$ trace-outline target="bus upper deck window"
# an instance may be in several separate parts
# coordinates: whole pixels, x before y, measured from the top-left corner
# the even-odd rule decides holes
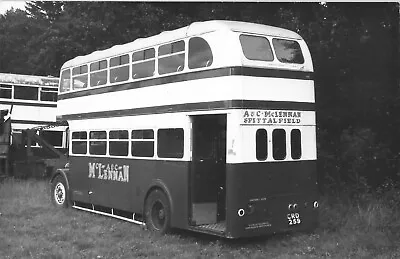
[[[73,88],[74,89],[82,89],[87,87],[88,83],[88,66],[86,65],[81,65],[83,66],[76,67],[72,69]]]
[[[182,71],[184,69],[185,61],[185,44],[183,40],[177,42],[161,45],[158,50],[158,54],[159,58],[158,63],[158,72],[160,75]]]
[[[62,71],[61,75],[60,86],[60,93],[70,91],[71,75],[70,69],[69,69]]]
[[[247,35],[241,34],[239,37],[241,44],[243,52],[246,58],[250,60],[269,61],[273,61],[274,59],[270,44],[267,38],[258,36]]]
[[[150,77],[154,75],[155,67],[155,50],[156,49],[152,48],[151,49],[141,50],[143,51],[134,52],[132,55],[132,75],[133,79],[136,79]]]
[[[110,83],[120,82],[125,81],[129,79],[129,56],[130,55],[126,54],[121,56],[115,57],[110,59]]]
[[[293,40],[279,39],[274,38],[272,41],[275,52],[277,57],[280,62],[285,63],[289,63],[302,64],[304,63],[304,59],[299,43]]]
[[[14,88],[14,99],[31,100],[38,100],[38,92],[39,88],[38,87],[20,86],[15,85]]]
[[[47,101],[56,102],[57,100],[57,89],[55,88],[48,88],[42,87],[40,91],[40,100],[43,101]]]
[[[12,97],[12,86],[10,85],[1,85],[0,83],[0,98],[2,98],[11,99]]]
[[[207,67],[211,65],[213,61],[213,57],[211,49],[207,41],[202,38],[198,37],[194,37],[189,40],[188,65],[191,70],[192,69],[204,67]]]
[[[103,85],[107,83],[107,60],[102,60],[100,61],[95,62],[91,64],[90,65],[90,72],[91,70],[90,77],[90,85],[91,87],[96,86]]]

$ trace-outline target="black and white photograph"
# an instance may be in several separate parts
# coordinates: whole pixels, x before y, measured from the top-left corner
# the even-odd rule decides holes
[[[254,259],[365,258],[389,259],[400,258],[400,2],[152,1],[40,1],[0,0],[0,258],[106,259],[111,258],[250,258]]]

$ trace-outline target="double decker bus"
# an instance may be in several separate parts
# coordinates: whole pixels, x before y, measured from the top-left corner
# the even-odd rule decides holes
[[[316,168],[316,134],[314,88],[312,59],[305,41],[296,33],[285,29],[252,23],[218,20],[192,23],[188,26],[99,51],[67,61],[61,69],[57,114],[59,120],[69,121],[69,165],[57,171],[52,178],[52,200],[55,205],[61,207],[71,206],[77,209],[110,216],[145,225],[152,231],[164,233],[173,228],[186,229],[230,238],[249,237],[289,231],[313,230],[318,224],[318,198]]]
[[[0,110],[8,111],[7,116],[11,117],[11,143],[15,145],[22,144],[22,130],[37,128],[38,129],[47,128],[39,131],[38,134],[56,148],[61,149],[66,149],[66,126],[57,126],[56,118],[57,98],[59,82],[59,78],[40,76],[5,73],[0,73]],[[42,153],[39,143],[32,143],[33,150],[37,153]]]

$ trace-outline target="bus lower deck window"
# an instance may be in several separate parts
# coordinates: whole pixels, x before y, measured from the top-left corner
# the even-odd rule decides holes
[[[149,129],[144,129],[146,130],[132,130],[131,135],[131,155],[135,157],[153,157],[154,155],[154,131]]]
[[[109,133],[109,154],[115,156],[127,156],[128,154],[128,148],[129,144],[128,139],[128,131],[126,130],[111,130]]]
[[[81,132],[72,132],[72,153],[75,154],[86,154],[87,152],[87,132],[83,131],[79,131]]]
[[[91,131],[89,135],[90,140],[89,143],[89,154],[96,155],[106,155],[107,147],[107,142],[105,139],[107,138],[107,134],[106,131]]]
[[[157,133],[158,140],[157,147],[157,151],[158,157],[163,158],[182,158],[184,149],[184,130],[181,128],[173,128],[169,129],[159,129]]]
[[[133,141],[132,139],[131,144],[131,152],[132,156],[137,157],[153,157],[154,155],[154,141]]]

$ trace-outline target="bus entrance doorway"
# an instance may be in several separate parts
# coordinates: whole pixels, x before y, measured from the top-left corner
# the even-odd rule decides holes
[[[192,137],[193,141],[192,152],[192,163],[190,175],[191,187],[191,225],[197,226],[202,225],[207,225],[225,222],[225,207],[226,199],[225,195],[226,183],[226,126],[227,118],[226,114],[219,115],[200,115],[192,116]]]

